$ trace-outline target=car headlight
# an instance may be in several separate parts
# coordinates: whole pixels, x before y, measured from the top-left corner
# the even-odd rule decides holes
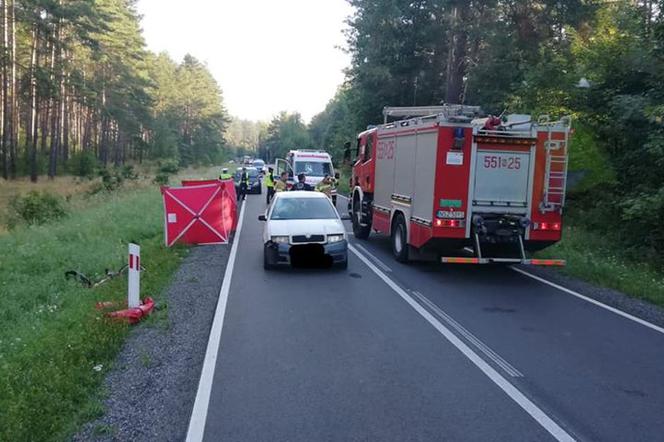
[[[273,236],[272,235],[271,240],[273,243],[282,244],[287,244],[289,241],[289,237],[287,236]]]
[[[333,235],[328,235],[328,238],[327,236],[328,243],[334,243],[342,241],[345,239],[345,235],[343,234],[337,234]]]

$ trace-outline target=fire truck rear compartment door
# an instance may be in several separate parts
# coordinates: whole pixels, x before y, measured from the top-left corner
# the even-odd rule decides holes
[[[476,159],[473,204],[475,206],[527,207],[530,182],[530,152],[524,152],[485,150],[478,150]]]

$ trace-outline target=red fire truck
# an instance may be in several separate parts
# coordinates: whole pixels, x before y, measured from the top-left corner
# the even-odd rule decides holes
[[[372,230],[390,236],[395,259],[404,262],[414,259],[435,257],[445,263],[482,264],[500,262],[540,265],[565,265],[563,260],[528,259],[526,252],[545,248],[561,239],[571,123],[569,117],[554,121],[544,116],[535,121],[526,115],[482,118],[481,108],[473,106],[448,105],[414,108],[384,108],[385,122],[358,135],[349,206],[356,238],[367,239]],[[471,257],[451,251],[472,250]],[[388,117],[408,117],[401,120],[387,123]]]

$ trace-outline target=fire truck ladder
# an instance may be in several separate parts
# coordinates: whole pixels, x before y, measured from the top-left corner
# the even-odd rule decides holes
[[[565,130],[565,136],[563,140],[553,139],[552,134],[553,125],[548,123],[548,138],[545,142],[546,158],[543,199],[540,205],[540,211],[545,212],[560,211],[564,205],[566,196],[568,161],[567,151],[569,136],[569,132]],[[568,119],[563,122],[568,124]]]

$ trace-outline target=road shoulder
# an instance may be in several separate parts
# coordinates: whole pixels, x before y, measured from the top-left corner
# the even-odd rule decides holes
[[[168,319],[142,325],[133,330],[104,383],[108,395],[104,403],[104,414],[98,419],[85,425],[73,439],[82,441],[97,440],[172,441],[185,439],[191,411],[195,398],[201,369],[221,284],[230,251],[230,245],[217,246],[203,246],[194,248],[175,274],[172,282],[165,294],[161,307],[168,311]]]
[[[635,298],[616,290],[608,288],[597,286],[574,277],[565,275],[555,269],[547,268],[541,268],[534,266],[519,266],[518,268],[539,277],[585,296],[606,305],[661,327],[664,327],[664,309],[647,301]]]

